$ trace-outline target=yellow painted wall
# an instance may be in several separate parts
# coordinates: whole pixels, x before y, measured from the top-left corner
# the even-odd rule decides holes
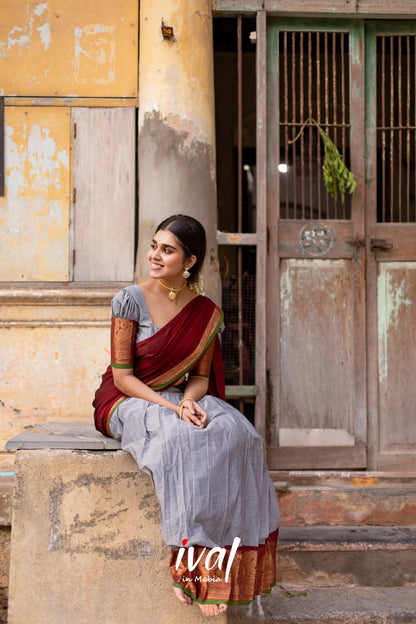
[[[154,0],[141,0],[140,66],[145,69],[145,79],[140,84],[140,127],[146,114],[157,110],[172,128],[189,133],[189,141],[195,138],[211,146],[215,146],[215,132],[212,39],[212,16],[210,4],[205,0],[190,2],[186,0],[158,0],[158,11],[154,10]],[[161,19],[163,15],[165,25],[174,27],[174,41],[163,40],[161,30]]]
[[[0,0],[0,95],[7,96],[5,112],[5,196],[0,199],[0,303],[0,458],[6,440],[28,426],[47,421],[66,420],[92,420],[94,392],[109,362],[110,316],[110,300],[120,287],[99,290],[92,282],[87,290],[72,283],[72,250],[75,246],[73,194],[74,159],[73,142],[73,106],[113,107],[136,104],[138,92],[138,32],[139,0],[89,0],[82,2],[78,0]]]
[[[64,281],[68,279],[68,253],[70,176],[70,114],[67,108],[37,107],[5,107],[5,197],[0,197],[0,248],[1,252],[0,281]]]
[[[140,12],[139,171],[140,222],[136,268],[136,275],[142,280],[147,274],[147,261],[144,251],[157,224],[174,211],[191,214],[204,224],[207,235],[207,254],[203,272],[206,292],[217,302],[221,300],[216,238],[217,234],[216,199],[215,128],[212,14],[210,0],[158,0],[156,11],[154,0],[141,0]],[[162,16],[165,25],[173,28],[173,39],[163,39],[161,28]]]
[[[28,426],[43,422],[76,421],[92,421],[93,416],[92,399],[110,359],[110,308],[109,301],[101,305],[91,305],[69,304],[55,305],[41,301],[37,303],[19,305],[8,303],[0,307],[0,453],[4,448],[5,442]]]
[[[112,2],[101,0],[49,0],[45,2],[14,0],[0,0],[0,94],[24,96],[30,95],[44,97],[48,96],[137,97],[138,39],[138,0],[119,0]]]
[[[74,168],[72,147],[78,143],[72,137],[72,106],[114,107],[126,102],[116,98],[134,98],[131,106],[136,106],[138,94],[138,34],[139,0],[86,0],[49,0],[42,2],[15,0],[0,0],[0,95],[8,96],[5,113],[6,141],[6,196],[0,199],[0,280],[3,284],[0,301],[0,455],[6,440],[26,427],[45,421],[66,420],[92,420],[93,414],[91,403],[102,374],[109,363],[110,315],[110,295],[105,303],[99,292],[60,299],[57,291],[77,293],[76,283],[72,283],[72,248],[78,249],[72,219],[79,215],[81,191],[73,207]],[[194,3],[181,0],[146,1],[145,15],[147,49],[142,50],[152,75],[146,81],[143,112],[153,111],[152,97],[161,97],[156,108],[178,135],[188,135],[186,151],[194,141],[210,151],[209,171],[205,172],[213,190],[215,174],[211,12],[209,2],[202,0]],[[177,39],[174,45],[163,40],[160,29],[162,17],[174,27]],[[24,302],[21,295],[24,287],[32,289]],[[126,206],[114,205],[113,210],[122,211]],[[97,200],[92,189],[92,202]],[[143,230],[143,211],[140,226]]]

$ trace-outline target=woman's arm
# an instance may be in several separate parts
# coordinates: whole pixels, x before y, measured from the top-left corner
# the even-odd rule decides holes
[[[200,377],[192,377],[187,384],[184,396],[188,399],[183,405],[181,415],[181,408],[165,398],[134,376],[133,369],[123,369],[113,368],[113,375],[114,383],[119,390],[129,397],[133,397],[140,398],[167,408],[171,409],[186,422],[201,428],[205,427],[208,417],[205,411],[198,405],[197,401],[205,395],[208,388],[208,379]]]
[[[133,362],[136,331],[137,331],[137,321],[115,317],[112,321],[112,336],[111,340],[112,348],[111,361],[119,364],[123,364],[123,368],[113,367],[113,377],[115,386],[126,396],[140,398],[145,400],[173,410],[185,422],[202,428],[206,426],[208,415],[197,402],[207,393],[209,376],[214,346],[214,340],[209,346],[195,368],[192,371],[185,388],[184,399],[179,407],[165,398],[135,376],[133,366],[126,368],[127,363]]]
[[[184,396],[187,400],[180,406],[176,405],[152,389],[143,382],[133,375],[133,369],[123,369],[113,368],[113,377],[115,386],[128,397],[133,397],[140,398],[145,400],[173,410],[183,420],[189,424],[204,428],[208,417],[205,411],[196,402],[206,394],[208,387],[208,379],[203,377],[191,377],[186,386]]]
[[[207,414],[197,402],[207,393],[209,385],[209,378],[214,350],[214,339],[208,347],[196,366],[191,373],[184,392],[184,398],[181,417],[184,421],[202,428],[206,426],[208,418]]]
[[[134,376],[132,367],[127,369],[113,368],[112,371],[115,386],[128,397],[133,397],[140,398],[159,405],[163,407],[167,407],[171,409],[179,416],[180,414],[180,408],[167,399],[162,396],[157,392],[152,389],[143,382]]]

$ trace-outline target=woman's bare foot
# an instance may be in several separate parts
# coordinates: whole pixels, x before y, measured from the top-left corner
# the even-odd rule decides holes
[[[181,589],[177,587],[174,587],[174,592],[176,596],[179,601],[187,606],[192,606],[193,602],[191,598],[185,594],[185,592]]]
[[[207,616],[214,616],[222,614],[226,612],[228,608],[226,604],[200,604],[197,606],[199,606],[203,614]]]

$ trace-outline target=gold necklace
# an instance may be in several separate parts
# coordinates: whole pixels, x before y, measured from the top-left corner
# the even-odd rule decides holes
[[[172,287],[167,285],[160,279],[159,278],[159,283],[165,288],[170,291],[168,295],[168,298],[172,301],[176,299],[177,294],[185,288],[187,284],[187,280],[184,281],[181,287],[177,288]]]

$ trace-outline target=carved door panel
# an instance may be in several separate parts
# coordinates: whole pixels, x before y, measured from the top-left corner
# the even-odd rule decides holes
[[[268,288],[268,366],[271,396],[269,438],[269,464],[271,468],[297,469],[366,468],[366,432],[365,251],[364,175],[364,69],[362,25],[341,22],[321,24],[308,23],[307,28],[278,20],[268,23],[268,214],[269,245]],[[325,188],[322,170],[324,155],[319,128],[325,131],[337,146],[357,181],[356,196],[332,199]]]

